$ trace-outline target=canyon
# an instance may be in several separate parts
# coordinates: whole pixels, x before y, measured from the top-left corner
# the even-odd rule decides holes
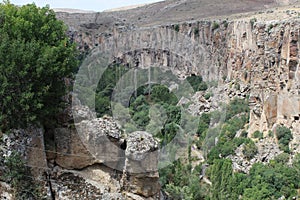
[[[170,71],[181,80],[193,75],[202,76],[203,80],[214,85],[209,90],[213,95],[208,99],[204,98],[205,93],[197,92],[189,99],[181,99],[188,102],[191,115],[196,116],[219,109],[219,102],[228,102],[236,98],[244,99],[249,98],[250,118],[247,127],[248,138],[252,138],[255,131],[263,132],[263,137],[257,142],[258,154],[250,161],[245,161],[239,154],[239,148],[235,156],[228,156],[233,162],[234,170],[247,172],[255,162],[268,162],[281,153],[277,139],[269,136],[270,130],[276,134],[276,127],[283,125],[291,130],[294,139],[289,143],[291,159],[300,151],[300,18],[300,4],[296,1],[273,1],[269,0],[259,1],[229,1],[225,5],[216,0],[211,2],[191,0],[187,1],[165,1],[132,9],[113,12],[87,13],[57,12],[57,17],[67,25],[70,39],[77,44],[83,58],[87,59],[96,57],[104,66],[115,62],[132,68],[147,69],[154,66],[164,71]],[[16,130],[1,139],[5,147],[0,151],[5,157],[13,149],[23,153],[28,165],[32,167],[32,175],[38,179],[44,187],[45,196],[51,199],[149,199],[165,199],[166,196],[160,187],[156,152],[158,148],[157,141],[150,135],[145,132],[136,132],[130,135],[124,136],[122,128],[114,119],[108,116],[96,119],[96,113],[77,99],[75,94],[70,94],[68,107],[60,116],[59,121],[60,127],[53,130],[46,130],[34,127],[23,130]],[[0,198],[13,199],[9,185],[0,183]],[[194,150],[195,157],[201,157],[202,152]],[[76,132],[84,132],[84,138]],[[93,143],[98,143],[91,147],[86,147]],[[82,68],[86,64],[83,60]]]

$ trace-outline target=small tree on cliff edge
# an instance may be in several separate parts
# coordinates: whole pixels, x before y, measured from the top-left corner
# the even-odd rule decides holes
[[[56,19],[54,11],[47,6],[39,9],[35,4],[30,4],[20,7],[14,5],[7,1],[0,4],[0,104],[0,130],[6,130],[12,128],[26,127],[27,125],[35,122],[39,122],[43,123],[45,119],[52,118],[58,112],[62,105],[62,97],[66,92],[66,86],[64,83],[64,78],[69,77],[77,66],[76,49],[75,45],[70,43],[66,33],[66,28],[62,22]]]

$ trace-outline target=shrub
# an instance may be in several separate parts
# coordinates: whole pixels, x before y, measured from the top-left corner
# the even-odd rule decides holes
[[[219,23],[218,23],[214,21],[212,25],[212,29],[213,31],[219,28]]]
[[[279,163],[284,164],[288,163],[289,159],[289,154],[285,153],[282,153],[280,154],[274,158],[275,162]]]
[[[227,22],[229,21],[225,20],[223,22],[224,27],[227,28],[229,23]]]
[[[251,28],[255,27],[254,26],[254,23],[258,21],[257,20],[256,18],[251,18],[253,19],[250,19]]]
[[[205,94],[204,97],[207,101],[211,96],[212,96],[214,95],[210,92],[209,92]]]
[[[243,152],[244,155],[246,159],[250,160],[251,159],[257,154],[258,150],[258,149],[254,142],[252,140],[250,141],[244,145]]]
[[[248,134],[248,132],[244,130],[243,130],[240,136],[246,138],[247,138]]]
[[[174,27],[175,31],[178,32],[179,32],[180,28],[178,24],[177,23]]]
[[[257,130],[257,132],[256,130],[253,134],[253,138],[255,138],[262,139],[263,137],[263,133]]]
[[[290,129],[284,126],[280,126],[276,128],[276,134],[279,144],[280,149],[283,150],[283,151],[288,153],[289,151],[289,143],[293,138],[292,134]]]
[[[226,113],[226,117],[225,121],[227,121],[234,116],[241,113],[248,113],[249,111],[248,101],[247,100],[235,98],[235,99],[232,100],[227,107]]]
[[[176,96],[175,94],[170,92],[168,88],[162,85],[154,85],[151,89],[151,93],[150,98],[151,96],[151,101],[158,103],[160,103],[159,102],[168,104],[172,105],[176,105],[178,101]]]
[[[268,132],[268,136],[270,137],[274,137],[274,133],[270,130]]]
[[[201,84],[203,80],[201,76],[192,75],[192,76],[187,77],[186,79],[194,90],[197,91],[198,91],[199,86],[200,82]]]
[[[198,91],[206,91],[208,89],[208,85],[204,82],[201,82],[198,87]]]

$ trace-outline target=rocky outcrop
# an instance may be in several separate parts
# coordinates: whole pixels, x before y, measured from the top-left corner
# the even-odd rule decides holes
[[[235,151],[235,154],[233,155],[228,156],[228,158],[232,160],[233,164],[233,170],[246,173],[250,173],[249,172],[253,164],[260,162],[263,163],[267,163],[283,152],[284,151],[281,151],[276,143],[274,138],[265,138],[258,141],[254,144],[258,147],[258,151],[256,155],[251,159],[250,160],[245,157],[243,153],[244,145],[239,146]]]
[[[146,132],[137,131],[130,134],[126,139],[127,148],[125,152],[126,158],[125,170],[128,172],[122,178],[123,185],[130,191],[135,194],[141,195],[145,197],[150,197],[158,194],[158,191],[160,191],[159,177],[158,170],[158,142],[154,139],[152,135]]]
[[[93,118],[92,112],[86,107],[81,105],[78,103],[73,110],[73,114],[77,120],[74,127],[56,129],[54,135],[55,135],[56,157],[52,160],[53,174],[52,189],[59,199],[64,198],[75,199],[79,198],[96,199],[100,197],[103,199],[117,198],[122,199],[139,199],[143,198],[156,199],[156,195],[159,195],[160,188],[157,164],[158,155],[157,157],[158,144],[151,134],[144,132],[136,132],[129,135],[124,135],[118,124],[111,117]],[[79,184],[80,195],[71,184],[74,181]],[[63,182],[67,184],[61,184],[61,177],[65,177]],[[81,169],[81,171],[73,171],[76,169]]]
[[[45,181],[45,176],[49,171],[47,163],[44,142],[44,129],[35,126],[31,126],[25,129],[10,130],[9,134],[3,134],[0,140],[0,199],[15,199],[16,188],[14,188],[10,185],[12,180],[14,180],[15,176],[21,177],[27,180],[16,180],[17,184],[23,184],[18,186],[19,191],[20,190],[24,189],[24,181],[26,181],[31,188],[25,188],[29,191],[35,189],[42,198],[48,196],[48,187],[46,179]],[[40,188],[34,188],[37,184]],[[12,164],[7,165],[7,162]]]
[[[1,153],[4,159],[10,156],[13,151],[18,152],[26,161],[25,165],[31,169],[30,172],[34,177],[40,178],[43,174],[48,169],[45,150],[44,143],[44,130],[33,126],[26,129],[12,130],[9,135],[4,134],[2,138],[1,145]]]
[[[76,131],[77,130],[72,129],[62,128],[60,129],[56,129],[55,132],[56,155],[54,160],[50,160],[50,162],[54,163],[54,162],[60,166],[66,169],[81,169],[93,164],[96,163],[96,160],[86,148],[81,141],[79,136]]]

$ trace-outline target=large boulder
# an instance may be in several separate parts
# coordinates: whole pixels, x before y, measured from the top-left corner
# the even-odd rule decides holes
[[[55,130],[55,139],[57,155],[55,160],[57,164],[64,168],[71,169],[80,169],[96,163],[106,163],[109,165],[118,164],[120,160],[120,156],[122,159],[122,153],[121,149],[117,146],[120,140],[121,132],[116,123],[113,122],[111,118],[97,118],[90,120],[84,120],[77,124],[76,125],[76,129],[72,128],[63,128]]]

